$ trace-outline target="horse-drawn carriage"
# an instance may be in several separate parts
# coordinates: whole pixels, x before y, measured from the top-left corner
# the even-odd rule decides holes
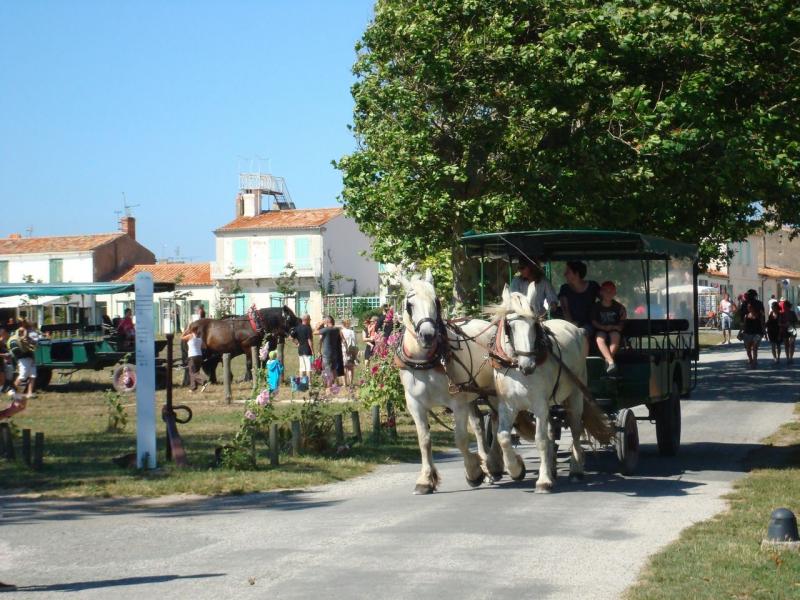
[[[116,366],[112,375],[112,383],[117,391],[125,393],[134,391],[136,386],[135,349],[133,342],[115,331],[104,326],[85,323],[60,323],[43,325],[40,331],[42,335],[36,346],[34,357],[37,367],[37,387],[44,388],[50,384],[54,372],[58,371],[67,377],[81,370],[100,370]],[[35,306],[37,296],[90,296],[133,291],[133,283],[90,283],[34,284],[18,284],[0,284],[0,297],[17,296],[23,295],[30,299],[31,306]],[[156,366],[157,381],[164,380],[166,365],[164,359],[157,359]],[[156,357],[166,347],[166,340],[155,340],[155,351]],[[157,292],[174,290],[174,284],[159,284],[154,287]]]
[[[588,279],[614,281],[618,291],[617,299],[627,308],[627,316],[622,333],[622,345],[616,356],[617,372],[612,375],[607,374],[605,361],[593,346],[585,360],[589,392],[617,427],[614,445],[624,473],[632,473],[638,461],[639,445],[637,420],[655,421],[658,449],[661,455],[674,455],[679,449],[681,433],[681,397],[686,397],[691,392],[693,368],[698,357],[697,278],[697,250],[696,246],[630,232],[573,230],[569,231],[534,231],[476,234],[465,235],[462,240],[468,255],[479,261],[481,278],[480,287],[480,304],[499,297],[503,287],[513,276],[513,262],[521,258],[534,260],[542,265],[551,281],[562,270],[566,261],[580,260],[588,266]],[[556,439],[563,420],[556,411],[553,420]],[[649,415],[636,417],[632,409],[637,406],[646,406]]]

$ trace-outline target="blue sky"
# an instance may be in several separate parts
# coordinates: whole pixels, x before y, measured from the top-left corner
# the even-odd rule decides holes
[[[372,16],[372,0],[314,1],[144,1],[116,2],[4,0],[0,8],[0,237],[32,227],[34,236],[114,232],[124,192],[137,220],[137,238],[159,256],[175,256],[177,246],[186,260],[213,259],[213,229],[233,219],[239,171],[259,167],[285,178],[297,208],[335,206],[342,179],[329,162],[352,150],[354,141],[346,126],[352,121],[351,68],[355,57],[354,46]]]

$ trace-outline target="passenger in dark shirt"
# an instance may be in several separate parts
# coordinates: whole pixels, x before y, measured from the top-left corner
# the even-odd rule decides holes
[[[600,286],[594,281],[585,281],[587,270],[586,264],[580,261],[568,261],[564,273],[567,282],[559,290],[559,301],[563,311],[565,319],[586,330],[588,334],[592,333],[591,316],[591,309],[598,297]]]
[[[615,299],[616,293],[616,285],[611,281],[605,281],[600,287],[600,301],[594,304],[591,311],[592,317],[592,325],[596,332],[595,337],[598,349],[607,362],[607,373],[612,374],[616,371],[615,356],[620,345],[621,335],[626,317],[625,307]]]
[[[323,364],[323,374],[327,389],[330,390],[337,377],[344,377],[344,364],[341,349],[342,345],[339,327],[334,327],[335,323],[332,316],[328,316],[316,327],[316,334],[321,336],[321,340],[320,344]]]

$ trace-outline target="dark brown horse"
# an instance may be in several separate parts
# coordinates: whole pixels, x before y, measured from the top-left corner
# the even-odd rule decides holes
[[[249,380],[252,376],[251,347],[260,347],[266,336],[271,351],[290,334],[299,323],[299,320],[290,308],[284,306],[257,310],[249,316],[238,316],[219,319],[200,319],[189,324],[185,332],[195,332],[203,341],[208,352],[205,358],[204,370],[209,376],[212,383],[216,383],[216,367],[221,360],[224,353],[230,353],[232,358],[244,353],[247,363],[245,379]]]

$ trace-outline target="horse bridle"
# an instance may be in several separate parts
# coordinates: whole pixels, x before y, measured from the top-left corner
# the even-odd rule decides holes
[[[526,357],[536,356],[536,351],[520,351],[515,348],[513,337],[513,333],[511,328],[510,321],[522,319],[525,318],[518,316],[508,320],[505,316],[501,318],[500,325],[498,328],[498,333],[502,328],[512,352],[508,357],[513,360],[518,356]]]
[[[429,317],[424,317],[415,323],[413,316],[412,306],[408,299],[416,296],[412,291],[406,295],[406,312],[413,327],[415,335],[419,337],[421,327],[426,323],[431,323],[437,332],[441,329],[440,324],[442,323],[441,316],[441,303],[438,297],[435,298],[436,314],[435,318]]]

